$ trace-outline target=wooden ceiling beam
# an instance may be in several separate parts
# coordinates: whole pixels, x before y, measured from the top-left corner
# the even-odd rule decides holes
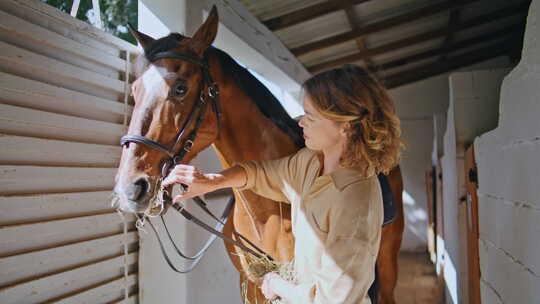
[[[364,26],[356,30],[353,30],[327,38],[303,45],[299,47],[291,49],[291,51],[294,55],[299,56],[318,50],[326,48],[359,38],[369,36],[367,35],[386,30],[393,27],[404,24],[434,15],[444,11],[456,9],[480,0],[459,0],[457,1],[447,1],[428,6],[390,18]]]
[[[450,30],[448,27],[445,27],[434,30],[385,44],[378,47],[367,49],[363,51],[321,63],[306,67],[312,73],[325,69],[356,61],[361,60],[365,57],[370,57],[397,50],[415,44],[446,36]],[[454,31],[459,31],[495,21],[499,19],[509,17],[521,13],[526,14],[528,9],[528,5],[523,5],[523,3],[518,5],[503,8],[493,12],[482,15],[470,20],[461,22],[455,26]]]
[[[434,49],[415,54],[404,58],[401,58],[384,63],[378,66],[379,70],[384,71],[405,65],[432,57],[450,53],[482,43],[494,40],[508,36],[522,35],[526,23],[520,23],[518,24],[512,25],[501,30],[496,31],[484,34],[458,42]]]
[[[456,25],[458,24],[458,20],[460,17],[460,11],[461,10],[457,9],[451,12],[448,20],[448,26],[449,30],[447,35],[442,45],[443,48],[449,46],[454,38],[455,30]],[[440,59],[438,60],[443,61],[444,61],[447,55],[448,54],[442,54]]]
[[[359,22],[354,10],[354,5],[351,0],[343,0],[343,8],[345,11],[347,18],[352,30],[356,30],[360,27]],[[374,63],[368,55],[363,60],[366,69],[372,73],[376,73],[375,67]],[[367,50],[366,42],[364,37],[356,39],[355,40],[357,47],[360,52]]]
[[[286,14],[276,17],[267,20],[262,22],[269,29],[272,31],[276,31],[314,18],[337,11],[342,9],[342,0],[331,0],[328,1],[312,5]],[[352,5],[355,5],[370,1],[372,0],[351,0]]]
[[[510,53],[520,45],[516,46],[516,39],[510,39],[503,42],[459,55],[444,62],[438,62],[404,71],[387,77],[382,81],[387,88],[390,89],[407,84],[431,77],[457,69],[497,57]]]

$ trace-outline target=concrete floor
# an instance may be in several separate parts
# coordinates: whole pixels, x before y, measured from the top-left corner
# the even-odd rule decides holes
[[[395,297],[397,304],[443,304],[442,286],[437,277],[435,271],[435,267],[429,259],[428,253],[419,253],[401,252],[399,259],[399,266],[398,283],[395,292]]]

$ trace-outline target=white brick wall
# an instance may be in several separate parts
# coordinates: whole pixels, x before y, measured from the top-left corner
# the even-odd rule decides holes
[[[404,152],[401,164],[406,195],[404,196],[405,230],[401,250],[406,251],[427,251],[427,203],[424,172],[431,167],[434,135],[439,143],[439,152],[441,149],[445,125],[445,113],[448,107],[449,93],[448,73],[436,76],[392,89],[389,92],[395,103],[397,111],[402,123],[403,138],[408,145]],[[493,59],[459,69],[461,71],[465,71],[510,66],[507,57],[498,57]],[[434,113],[438,115],[439,126],[444,127],[434,134],[433,121]]]
[[[443,211],[445,260],[444,264],[444,274],[447,291],[448,289],[446,303],[468,303],[468,277],[466,221],[466,205],[459,199],[465,195],[464,160],[465,150],[470,146],[475,137],[496,127],[498,120],[499,96],[500,88],[503,78],[509,71],[508,67],[488,70],[452,73],[449,78],[450,101],[447,113],[447,123],[443,141],[443,155],[441,159],[443,179]]]
[[[479,210],[481,289],[482,303],[538,303],[540,299],[540,244],[538,240],[540,229],[540,121],[538,117],[540,113],[540,47],[539,42],[540,30],[538,26],[540,7],[540,0],[533,0],[530,8],[521,62],[504,80],[501,90],[500,116],[498,128],[478,138],[475,142],[476,155],[479,177]]]

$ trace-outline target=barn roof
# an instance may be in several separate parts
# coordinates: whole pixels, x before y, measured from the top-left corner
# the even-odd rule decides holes
[[[508,55],[514,58],[519,57],[522,46],[523,35],[530,0],[445,0],[441,1],[423,0],[241,0],[248,10],[273,32],[310,72],[314,73],[347,63],[355,63],[370,68],[390,88],[409,83],[503,55]]]

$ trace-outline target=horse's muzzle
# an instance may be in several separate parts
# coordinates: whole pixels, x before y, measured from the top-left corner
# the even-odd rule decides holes
[[[115,186],[113,196],[113,206],[125,212],[134,213],[142,213],[148,208],[150,199],[152,196],[152,189],[150,184],[146,178],[141,177],[133,183],[129,183],[121,185],[118,182]]]

